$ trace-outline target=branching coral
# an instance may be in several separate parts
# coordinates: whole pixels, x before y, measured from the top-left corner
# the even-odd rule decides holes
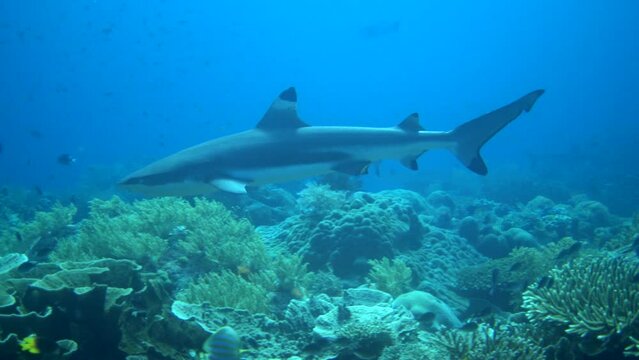
[[[188,262],[206,263],[205,271],[227,269],[235,272],[241,266],[252,271],[265,267],[267,260],[263,244],[248,221],[236,218],[220,203],[196,198],[192,204],[183,199],[170,197],[149,199],[127,204],[117,197],[108,200],[93,200],[90,204],[90,216],[80,224],[78,234],[72,238],[63,241],[52,255],[57,261],[70,260],[88,260],[107,257],[133,259],[144,265],[151,263],[156,265],[167,253],[167,249],[172,248],[169,258],[183,257]]]
[[[57,202],[49,211],[42,211],[36,212],[33,220],[18,225],[13,228],[4,230],[0,235],[0,253],[17,252],[28,252],[36,247],[40,242],[48,248],[53,247],[60,238],[70,235],[72,232],[70,227],[77,210],[74,205],[64,206]]]
[[[372,266],[368,276],[370,282],[374,283],[377,289],[388,293],[395,297],[409,290],[412,277],[412,271],[402,260],[396,259],[390,260],[384,257],[380,260],[369,260],[369,264]]]
[[[629,344],[631,336],[637,337],[639,333],[639,284],[636,280],[639,275],[639,269],[635,260],[620,256],[614,257],[602,255],[580,258],[557,269],[552,270],[549,276],[555,281],[546,287],[530,286],[523,296],[523,306],[529,319],[534,323],[548,323],[563,327],[566,333],[577,335],[581,338],[596,339],[599,343],[595,350],[588,350],[589,354],[604,350],[604,346],[611,346],[618,341],[625,346]]]
[[[529,360],[544,360],[543,349],[530,338],[526,324],[505,324],[492,327],[487,324],[481,324],[476,330],[468,332],[456,329],[446,330],[433,334],[423,334],[423,339],[429,346],[434,354],[433,358],[442,358],[476,360],[508,360],[512,359]]]
[[[230,307],[240,309],[245,309],[254,312],[268,313],[268,308],[269,300],[267,291],[263,288],[244,279],[240,276],[234,274],[229,271],[224,271],[220,274],[214,273],[208,273],[193,281],[183,290],[178,294],[177,298],[182,301],[195,304],[201,304],[206,302],[217,307]]]

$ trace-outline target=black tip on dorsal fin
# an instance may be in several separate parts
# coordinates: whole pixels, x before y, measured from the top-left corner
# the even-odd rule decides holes
[[[290,87],[282,92],[274,101],[256,127],[263,130],[275,130],[294,129],[309,126],[299,118],[296,108],[297,96],[295,87]]]
[[[403,120],[397,127],[405,131],[410,132],[416,132],[424,130],[424,128],[420,125],[419,121],[419,117],[418,113],[413,113]]]
[[[285,101],[296,102],[297,100],[297,96],[296,91],[294,87],[290,87],[282,92],[279,96],[280,99]]]

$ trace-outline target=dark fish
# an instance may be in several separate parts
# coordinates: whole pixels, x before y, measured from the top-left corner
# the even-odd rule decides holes
[[[337,313],[338,322],[343,322],[349,320],[351,317],[351,311],[343,304],[341,304],[338,308],[338,315]]]
[[[463,331],[470,332],[477,330],[478,326],[478,324],[477,323],[473,321],[468,321],[470,322],[467,322],[460,327],[459,330]]]
[[[38,262],[33,260],[30,260],[20,265],[17,269],[20,272],[26,272],[32,269],[37,265],[39,264]]]
[[[22,234],[18,231],[15,232],[15,237],[18,242],[22,242],[23,240]]]
[[[33,188],[33,192],[37,195],[39,196],[43,196],[43,191],[39,186],[35,185]]]
[[[575,243],[571,245],[571,246],[560,251],[556,257],[556,259],[563,259],[568,257],[576,253],[580,250],[581,246],[581,242],[575,242]]]
[[[419,319],[419,321],[429,324],[431,324],[435,319],[435,313],[431,312],[427,312],[423,314],[422,315]]]
[[[36,139],[40,139],[44,136],[43,135],[40,131],[36,129],[33,129],[29,131],[30,136]]]
[[[240,339],[237,333],[230,326],[224,326],[215,333],[210,336],[206,341],[204,345],[204,349],[208,356],[209,360],[240,360]]]
[[[492,297],[496,295],[498,286],[499,270],[500,269],[494,268],[491,273],[491,287],[489,291],[489,295]]]
[[[550,276],[544,276],[539,280],[537,284],[537,288],[540,289],[547,287],[552,287],[552,286],[554,283],[554,279]]]
[[[637,256],[639,257],[639,233],[638,233],[634,235],[634,239],[632,243],[631,247],[634,251]]]
[[[69,154],[67,154],[65,153],[58,156],[57,161],[59,164],[67,166],[73,164],[76,160],[74,157]]]
[[[520,261],[515,263],[510,267],[509,271],[517,271],[522,268],[523,264],[524,265],[523,261]]]

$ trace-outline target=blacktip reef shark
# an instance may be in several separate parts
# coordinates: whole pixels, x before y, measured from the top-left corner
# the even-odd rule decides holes
[[[450,131],[427,131],[420,125],[418,114],[412,114],[396,126],[387,128],[328,126],[310,126],[298,117],[296,91],[292,86],[278,96],[254,129],[214,139],[178,152],[155,162],[131,174],[121,181],[120,185],[124,188],[151,196],[172,195],[185,196],[206,194],[218,190],[234,193],[245,193],[247,187],[287,181],[336,172],[352,175],[366,174],[370,164],[384,159],[397,159],[409,169],[417,170],[417,158],[428,150],[443,148],[449,150],[470,170],[480,175],[487,175],[487,168],[480,154],[481,147],[499,131],[525,111],[529,111],[545,90],[536,90],[505,106],[467,122]]]

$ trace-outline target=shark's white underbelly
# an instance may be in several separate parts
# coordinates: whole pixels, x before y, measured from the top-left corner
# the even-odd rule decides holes
[[[298,179],[326,174],[332,171],[336,164],[332,162],[320,163],[294,165],[249,169],[235,170],[230,172],[233,178],[238,179],[250,179],[249,185],[258,185],[270,183],[284,182]]]

